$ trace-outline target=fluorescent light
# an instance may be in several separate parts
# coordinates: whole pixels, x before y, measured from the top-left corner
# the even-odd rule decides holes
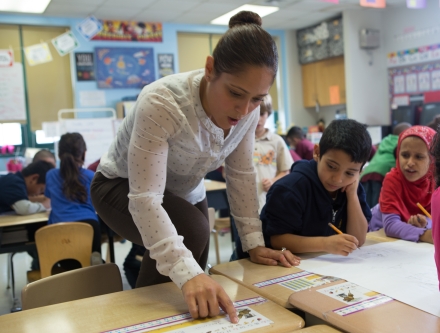
[[[0,11],[16,12],[33,13],[43,13],[47,7],[51,0],[0,0]]]
[[[279,7],[271,6],[266,6],[252,5],[246,4],[233,10],[215,19],[210,22],[211,24],[224,25],[228,25],[229,23],[230,18],[236,14],[241,11],[251,11],[256,13],[261,17],[263,17],[275,12],[279,10]]]

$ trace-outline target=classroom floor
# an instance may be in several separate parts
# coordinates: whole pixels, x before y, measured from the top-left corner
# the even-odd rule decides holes
[[[6,289],[8,281],[7,280],[7,268],[8,254],[0,254],[0,315],[10,313],[10,309],[12,306],[12,293],[11,289]],[[14,264],[16,291],[17,297],[20,298],[22,288],[26,285],[26,271],[30,269],[31,261],[31,257],[26,253],[17,253],[14,257]],[[127,241],[124,243],[115,243],[115,255],[116,263],[119,267],[121,271],[124,291],[131,288],[126,279],[125,276],[122,265],[131,247],[131,243]],[[231,236],[229,232],[219,236],[219,243],[221,262],[228,262],[232,252]],[[217,265],[213,234],[211,237],[210,247],[208,263],[213,266]],[[105,259],[107,251],[107,246],[105,243],[102,248],[102,254]]]

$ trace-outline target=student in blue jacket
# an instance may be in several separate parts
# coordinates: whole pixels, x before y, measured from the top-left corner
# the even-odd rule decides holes
[[[371,214],[370,209],[367,204],[364,189],[359,183],[360,173],[364,164],[368,160],[372,146],[370,137],[364,125],[350,119],[334,120],[324,132],[319,144],[315,145],[314,149],[313,160],[295,162],[289,175],[279,180],[272,186],[267,195],[267,202],[261,213],[261,217],[266,244],[275,249],[285,248],[294,253],[317,252],[326,252],[346,256],[364,244]],[[329,226],[329,221],[344,233],[339,235]]]

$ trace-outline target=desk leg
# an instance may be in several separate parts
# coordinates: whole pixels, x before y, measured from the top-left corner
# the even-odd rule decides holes
[[[11,310],[11,312],[15,312],[20,311],[22,310],[21,305],[19,301],[16,297],[15,292],[15,278],[14,273],[13,258],[15,254],[15,252],[11,254],[10,259],[11,279],[12,288],[13,304]]]
[[[115,263],[115,259],[114,244],[114,232],[108,227],[107,229],[109,245],[110,259],[111,262],[114,263]]]

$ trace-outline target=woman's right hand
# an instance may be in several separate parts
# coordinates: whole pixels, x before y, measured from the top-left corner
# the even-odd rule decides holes
[[[234,305],[224,290],[218,283],[208,276],[204,274],[199,274],[185,283],[182,288],[185,301],[187,304],[191,315],[194,319],[198,318],[213,317],[219,315],[220,311],[220,308],[228,315],[232,323],[238,323],[238,317]]]

